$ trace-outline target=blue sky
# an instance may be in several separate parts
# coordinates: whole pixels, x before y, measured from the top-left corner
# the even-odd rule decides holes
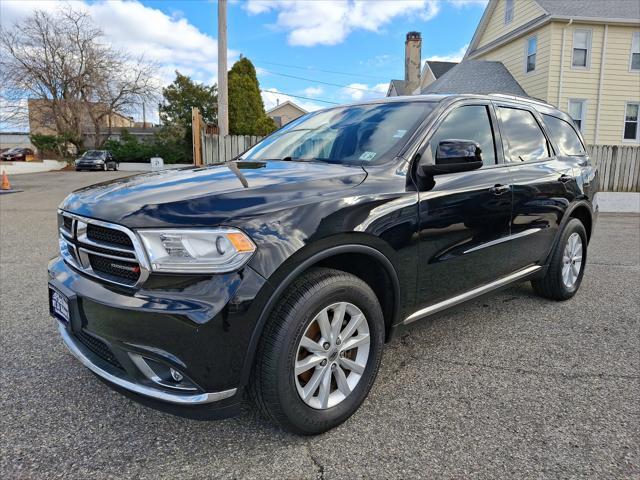
[[[330,105],[321,101],[340,103],[384,95],[390,78],[404,78],[404,41],[407,31],[421,31],[423,40],[422,59],[459,60],[471,38],[486,4],[486,0],[357,0],[339,1],[309,0],[237,0],[228,2],[228,25],[229,67],[240,54],[251,59],[257,67],[262,88],[281,93],[263,95],[266,108],[274,105],[277,97],[281,101],[290,99],[310,110]],[[163,84],[171,81],[175,68],[199,81],[210,83],[217,80],[217,3],[209,0],[71,0],[71,4],[88,10],[97,24],[104,30],[106,39],[118,47],[144,54],[160,65],[159,76]],[[59,7],[62,1],[1,0],[0,5],[0,23],[5,27],[31,13],[37,8],[51,10]],[[298,99],[287,97],[286,93],[310,98]],[[284,75],[302,77],[310,80],[293,79]],[[342,85],[333,87],[320,82]]]

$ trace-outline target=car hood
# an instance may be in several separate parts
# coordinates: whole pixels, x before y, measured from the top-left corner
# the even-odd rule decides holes
[[[166,170],[133,176],[91,186],[73,192],[60,205],[61,209],[84,216],[125,225],[132,228],[163,226],[208,226],[220,224],[229,219],[256,214],[308,202],[310,197],[334,195],[338,192],[359,185],[367,175],[361,167],[311,162],[269,161],[265,162],[232,162],[204,167]]]

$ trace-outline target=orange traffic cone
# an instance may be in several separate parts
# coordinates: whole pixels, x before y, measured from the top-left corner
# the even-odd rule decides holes
[[[1,183],[0,188],[0,190],[11,190],[11,187],[6,171],[3,171]]]

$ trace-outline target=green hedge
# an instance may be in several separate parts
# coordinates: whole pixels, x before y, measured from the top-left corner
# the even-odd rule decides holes
[[[192,161],[185,147],[184,140],[184,135],[179,135],[179,132],[164,130],[156,134],[152,142],[139,142],[135,136],[125,130],[121,131],[120,140],[109,140],[104,144],[104,149],[111,151],[119,162],[136,162],[145,163],[150,161],[150,158],[157,156],[163,158],[165,164],[182,163],[191,163]]]

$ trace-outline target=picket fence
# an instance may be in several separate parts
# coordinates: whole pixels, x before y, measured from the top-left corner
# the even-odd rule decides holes
[[[636,146],[604,145],[590,145],[588,148],[592,164],[597,168],[599,176],[599,187],[600,191],[618,192],[640,192],[640,147]]]
[[[259,142],[263,137],[259,136],[241,135],[234,135],[226,136],[223,140],[219,135],[203,134],[201,137],[201,145],[202,163],[209,164],[229,161]]]

